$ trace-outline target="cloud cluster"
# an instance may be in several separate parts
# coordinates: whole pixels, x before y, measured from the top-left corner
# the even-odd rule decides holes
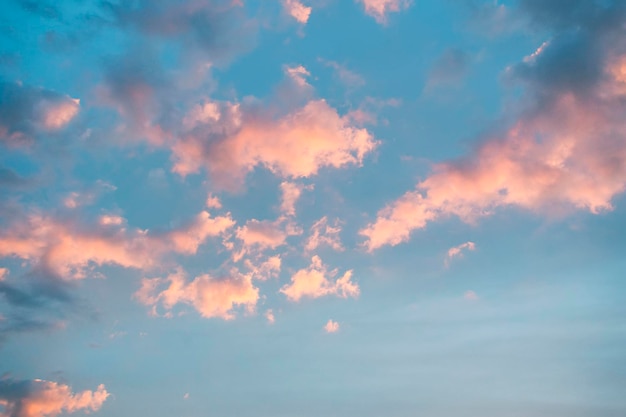
[[[623,115],[626,111],[626,80],[623,74],[626,63],[626,30],[621,23],[626,15],[626,5],[618,2],[595,2],[551,3],[524,1],[521,6],[538,24],[549,25],[555,32],[553,38],[519,63],[507,69],[507,77],[526,86],[526,106],[517,119],[507,130],[482,142],[472,154],[458,160],[436,165],[433,173],[417,185],[416,190],[408,192],[379,212],[376,220],[361,231],[369,251],[385,245],[396,245],[409,239],[411,231],[425,227],[430,222],[454,215],[469,223],[490,214],[497,208],[514,206],[549,215],[560,215],[572,209],[581,209],[596,213],[612,209],[611,200],[626,188],[626,122]]]
[[[1,417],[54,417],[64,413],[71,414],[79,411],[90,412],[98,411],[110,395],[104,385],[99,385],[95,391],[87,390],[74,393],[69,385],[39,379],[31,380],[15,380],[6,378],[0,380],[0,405],[5,409],[0,412]]]
[[[89,276],[92,266],[111,265],[118,265],[126,268],[147,269],[154,267],[163,256],[172,253],[191,255],[196,253],[200,245],[211,237],[218,236],[234,225],[230,215],[214,217],[204,210],[190,222],[172,230],[160,232],[151,232],[137,229],[129,230],[124,227],[122,218],[111,216],[100,217],[100,224],[87,227],[69,219],[60,219],[38,214],[33,214],[13,222],[0,232],[0,257],[16,257],[27,261],[35,268],[62,279],[81,279]]]
[[[157,315],[157,308],[160,304],[166,311],[166,316],[172,316],[171,310],[179,303],[190,305],[199,312],[202,317],[209,318],[215,317],[230,320],[235,318],[234,310],[240,306],[248,312],[254,312],[259,296],[259,290],[252,284],[252,275],[243,275],[235,271],[228,277],[219,279],[206,275],[199,275],[189,282],[181,269],[165,278],[143,278],[141,288],[135,293],[134,297],[143,304],[152,307],[152,314]]]
[[[298,301],[303,298],[317,298],[329,295],[334,295],[342,298],[355,297],[359,296],[360,290],[358,284],[352,281],[352,270],[346,272],[340,277],[335,280],[332,279],[337,275],[337,270],[328,271],[326,267],[318,256],[313,256],[309,268],[298,270],[291,278],[290,283],[282,287],[280,291],[287,296],[290,301]]]
[[[409,0],[356,0],[357,2],[362,3],[366,14],[371,16],[380,24],[385,24],[387,21],[387,14],[394,12],[399,12],[409,7],[413,1]]]
[[[303,3],[298,0],[283,0],[282,2],[284,10],[288,14],[298,22],[302,24],[306,24],[311,14],[312,8],[304,5]]]

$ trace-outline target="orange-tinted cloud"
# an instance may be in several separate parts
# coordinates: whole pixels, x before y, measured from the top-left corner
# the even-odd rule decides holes
[[[304,5],[303,3],[298,0],[282,0],[282,4],[285,11],[288,14],[301,24],[306,24],[308,20],[312,10],[312,8]]]
[[[479,146],[473,154],[460,160],[436,165],[433,173],[417,185],[416,190],[408,192],[379,212],[376,220],[360,232],[367,238],[366,246],[371,250],[387,245],[394,245],[409,240],[411,231],[425,227],[430,222],[454,215],[466,222],[473,222],[500,207],[514,206],[549,215],[559,215],[573,209],[587,210],[595,214],[612,208],[611,200],[626,188],[626,120],[623,116],[625,110],[626,83],[621,76],[621,56],[608,58],[608,63],[599,76],[579,74],[580,80],[559,80],[564,85],[553,85],[551,72],[538,70],[543,66],[557,66],[550,57],[561,45],[546,44],[516,67],[509,70],[529,84],[537,102],[501,136],[488,140]]]
[[[344,249],[340,239],[339,233],[342,231],[338,221],[334,221],[334,225],[330,225],[326,216],[324,216],[313,224],[313,225],[310,229],[310,234],[305,243],[305,251],[310,252],[321,246],[328,246],[337,251],[341,251]]]
[[[98,411],[110,395],[104,385],[99,385],[95,391],[87,390],[74,393],[70,386],[55,382],[36,379],[32,381],[16,381],[9,379],[2,379],[0,383],[0,404],[4,409],[0,415],[8,417],[54,417],[64,413],[70,414],[80,411],[88,413]]]
[[[171,310],[179,303],[190,305],[199,312],[202,317],[209,318],[219,318],[230,320],[235,318],[235,309],[240,307],[249,312],[254,312],[259,296],[259,290],[252,284],[252,275],[243,275],[233,270],[228,278],[218,279],[205,274],[199,276],[188,282],[181,269],[165,278],[143,279],[141,287],[133,296],[143,304],[152,307],[152,314],[156,314],[159,303],[166,311],[166,315],[171,316]]]
[[[446,267],[452,259],[457,258],[463,257],[463,251],[474,251],[476,247],[474,242],[469,241],[450,248],[447,252],[447,256],[445,261]]]
[[[360,291],[358,285],[352,281],[352,270],[346,272],[340,277],[333,281],[333,277],[337,275],[337,270],[328,271],[326,267],[318,256],[313,256],[311,264],[308,268],[299,270],[291,278],[291,282],[281,288],[280,292],[286,295],[290,301],[298,301],[303,298],[317,298],[328,295],[334,295],[342,298],[357,297]]]
[[[328,333],[335,333],[339,331],[340,327],[339,323],[330,319],[326,324],[324,327],[324,330]]]
[[[387,14],[394,12],[399,12],[409,7],[413,1],[410,0],[357,0],[357,2],[362,3],[365,9],[365,13],[373,17],[378,23],[383,24],[387,23]]]
[[[66,279],[81,279],[87,277],[94,266],[113,264],[128,268],[147,269],[154,267],[165,254],[172,253],[195,254],[199,246],[210,237],[219,235],[235,224],[229,215],[212,218],[208,212],[200,212],[193,221],[179,228],[165,232],[155,233],[137,229],[131,230],[126,229],[122,218],[114,216],[104,216],[100,218],[100,224],[85,228],[75,223],[35,214],[15,222],[0,233],[0,257],[12,256],[28,261],[34,266],[40,267],[56,276]]]
[[[258,166],[265,167],[281,178],[311,177],[324,167],[342,168],[349,165],[360,165],[366,155],[376,147],[377,143],[366,129],[353,127],[349,119],[341,116],[324,99],[313,100],[283,116],[276,119],[259,114],[243,111],[239,105],[230,103],[222,104],[218,120],[197,127],[173,147],[174,161],[174,172],[184,175],[196,172],[203,166],[223,187],[241,184],[246,174]]]

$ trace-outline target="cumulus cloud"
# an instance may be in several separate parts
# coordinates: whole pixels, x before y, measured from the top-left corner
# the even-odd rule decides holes
[[[410,0],[356,0],[357,2],[362,4],[365,10],[365,13],[371,16],[380,24],[384,24],[387,22],[388,14],[394,12],[399,12],[409,7],[413,1]]]
[[[268,309],[265,313],[266,320],[267,320],[269,324],[274,324],[275,322],[275,317],[274,313],[272,309]]]
[[[288,14],[297,21],[302,24],[306,24],[308,20],[312,10],[312,8],[304,5],[303,3],[297,0],[282,0],[282,4],[285,11]]]
[[[263,166],[278,176],[285,178],[309,177],[316,174],[323,167],[343,168],[348,165],[360,165],[366,155],[374,149],[377,143],[366,129],[352,127],[348,119],[340,116],[325,100],[314,100],[276,120],[244,114],[234,105],[228,105],[226,127],[219,130],[231,130],[227,127],[234,127],[233,132],[216,141],[207,140],[210,130],[203,132],[203,136],[191,134],[173,148],[175,162],[174,171],[183,175],[196,172],[202,167],[206,168],[218,182],[227,184],[235,180],[241,181],[245,175],[257,166]]]
[[[334,321],[331,319],[330,318],[324,327],[324,330],[328,333],[335,333],[339,331],[340,327],[339,323]]]
[[[282,196],[280,209],[283,214],[289,216],[295,216],[295,205],[304,190],[309,190],[313,189],[313,186],[307,186],[287,181],[283,181],[280,185]]]
[[[168,317],[172,315],[171,310],[180,303],[192,306],[204,318],[220,318],[226,320],[235,319],[235,309],[242,308],[249,312],[254,312],[259,296],[259,289],[253,286],[251,275],[244,275],[233,270],[228,278],[215,278],[207,274],[198,276],[189,282],[181,269],[165,278],[144,278],[141,283],[141,288],[133,295],[139,302],[152,308],[151,312],[157,316],[157,308],[160,304],[165,310]]]
[[[37,87],[25,86],[20,83],[14,83],[0,82],[0,141],[11,146],[26,146],[30,145],[40,138],[40,135],[59,131],[68,125],[71,120],[77,115],[80,106],[79,100],[57,92]]]
[[[333,281],[339,270],[328,271],[326,267],[318,256],[313,256],[311,264],[308,268],[297,271],[291,278],[290,283],[282,287],[280,291],[287,296],[290,301],[298,301],[303,298],[317,298],[329,295],[334,295],[342,298],[357,297],[360,291],[358,284],[352,281],[352,270],[347,271],[340,277]]]
[[[459,258],[463,257],[463,251],[474,251],[476,247],[474,242],[469,241],[450,248],[447,252],[447,256],[445,261],[446,265],[449,265],[450,261],[455,258]]]
[[[281,270],[282,262],[280,255],[274,255],[262,261],[247,259],[244,260],[244,264],[254,279],[264,281],[270,278],[277,278]]]
[[[379,212],[376,220],[361,231],[369,250],[408,241],[411,231],[423,228],[430,222],[454,215],[467,222],[474,222],[499,208],[513,206],[553,216],[575,209],[597,213],[612,209],[611,200],[626,189],[626,123],[623,115],[626,110],[626,85],[622,72],[626,56],[625,29],[621,23],[626,15],[626,6],[622,3],[582,2],[550,4],[527,1],[522,5],[537,23],[548,24],[557,31],[551,40],[517,64],[507,69],[507,77],[526,86],[526,105],[516,121],[503,132],[482,142],[472,154],[461,159],[436,165],[433,173],[417,185],[416,190],[408,192]]]
[[[69,385],[39,379],[29,380],[0,379],[0,405],[5,409],[0,412],[0,416],[9,417],[54,417],[64,413],[70,414],[80,411],[89,413],[98,411],[110,395],[104,385],[99,385],[96,390],[86,390],[74,393]]]
[[[17,219],[0,232],[0,257],[16,257],[29,262],[34,267],[57,277],[65,279],[81,279],[87,277],[94,266],[113,264],[128,268],[148,269],[157,265],[161,257],[169,253],[195,254],[201,244],[205,242],[209,237],[218,236],[235,224],[229,215],[212,218],[208,212],[202,211],[190,222],[172,230],[160,232],[152,232],[137,229],[129,230],[124,227],[123,219],[110,216],[100,218],[100,224],[87,227],[70,220],[55,218],[38,214],[32,214],[24,218]]]
[[[321,246],[327,246],[336,251],[340,251],[344,250],[339,234],[341,232],[341,228],[337,219],[332,226],[330,225],[326,216],[324,216],[313,224],[310,229],[310,234],[304,244],[305,251],[310,252]]]

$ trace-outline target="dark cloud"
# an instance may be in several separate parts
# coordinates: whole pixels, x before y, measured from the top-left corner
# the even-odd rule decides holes
[[[190,45],[208,54],[213,62],[231,58],[233,54],[251,47],[256,29],[256,25],[244,15],[244,9],[229,0],[202,0],[191,2],[183,2],[172,0],[139,0],[133,2],[121,1],[123,2],[103,1],[103,9],[109,13],[113,24],[123,29],[132,29],[148,37],[154,37],[176,39],[186,50]]]
[[[79,105],[77,101],[64,94],[42,88],[26,86],[19,83],[0,82],[0,141],[11,146],[22,146],[30,144],[35,141],[43,134],[50,134],[62,130],[74,117],[78,111]]]
[[[32,181],[23,177],[17,173],[12,169],[0,166],[0,187],[15,188],[20,188],[29,185]]]

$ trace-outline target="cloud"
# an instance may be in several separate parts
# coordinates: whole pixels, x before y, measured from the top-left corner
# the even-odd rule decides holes
[[[285,11],[288,14],[301,24],[306,24],[310,16],[312,8],[306,6],[297,0],[282,0],[282,4]]]
[[[253,278],[259,280],[264,281],[270,278],[277,278],[279,275],[281,270],[282,262],[280,255],[274,255],[261,262],[253,261],[249,259],[245,259],[244,262],[245,267],[249,270]]]
[[[85,390],[81,392],[74,393],[69,385],[39,379],[29,380],[0,379],[0,406],[4,406],[4,411],[0,415],[8,417],[54,417],[64,413],[71,414],[79,411],[94,412],[99,410],[110,395],[104,385],[99,385],[95,391]]]
[[[517,64],[507,69],[506,76],[513,82],[522,83],[526,88],[525,105],[515,121],[504,131],[486,138],[471,154],[458,160],[436,165],[432,174],[417,184],[416,190],[408,192],[379,212],[376,220],[361,231],[369,251],[385,245],[395,245],[409,240],[411,231],[423,228],[430,223],[453,215],[470,224],[502,207],[518,207],[549,216],[559,216],[575,209],[598,213],[612,209],[611,200],[626,189],[626,121],[622,116],[626,110],[626,81],[622,74],[625,66],[626,30],[615,16],[626,17],[626,4],[585,2],[563,13],[574,21],[567,21],[556,13],[554,4],[541,8],[540,3],[525,2],[527,6],[537,8],[537,22],[547,22],[568,30],[555,33],[551,40]],[[595,10],[585,6],[593,3]]]
[[[157,315],[157,305],[161,305],[166,311],[166,316],[171,316],[171,310],[179,303],[190,305],[199,312],[202,317],[209,318],[221,318],[225,320],[231,320],[235,318],[235,308],[242,307],[248,312],[254,312],[259,296],[259,289],[253,286],[251,275],[243,275],[235,271],[231,271],[231,276],[220,279],[214,278],[207,274],[198,276],[188,283],[183,271],[179,270],[165,278],[143,279],[139,290],[134,294],[134,298],[144,305],[151,306],[153,314]]]
[[[339,331],[340,327],[339,323],[332,320],[329,320],[324,327],[325,331],[328,333],[335,333]]]
[[[195,254],[200,246],[210,237],[218,236],[235,224],[229,215],[212,218],[208,212],[202,211],[190,222],[172,230],[160,232],[152,232],[137,229],[129,230],[125,228],[122,219],[111,217],[100,218],[100,224],[86,227],[72,220],[55,218],[37,214],[32,214],[24,218],[17,219],[0,232],[0,257],[15,257],[28,261],[31,265],[56,277],[67,279],[81,279],[89,276],[93,267],[110,264],[118,265],[126,268],[149,269],[157,265],[162,257],[170,253]]]
[[[366,129],[353,126],[349,117],[341,115],[323,99],[307,99],[304,104],[289,105],[287,112],[278,110],[279,104],[273,101],[261,103],[257,100],[250,99],[243,103],[206,101],[202,108],[210,107],[209,116],[204,118],[193,117],[187,125],[187,132],[180,135],[180,139],[172,147],[174,163],[173,171],[183,176],[198,172],[201,168],[205,168],[215,182],[223,188],[235,188],[241,185],[247,174],[257,167],[264,167],[282,179],[306,178],[316,175],[321,168],[344,168],[351,165],[361,165],[365,156],[371,152],[378,144]],[[292,82],[285,96],[309,95],[310,86],[305,78],[309,73],[303,66],[286,67],[287,78]]]
[[[355,0],[359,3],[362,3],[365,9],[365,13],[371,16],[380,24],[387,24],[387,14],[394,12],[399,12],[409,7],[413,1],[410,0]]]
[[[43,134],[52,134],[65,128],[77,115],[80,107],[79,100],[57,92],[36,87],[26,86],[20,83],[14,83],[0,82],[0,141],[11,146],[28,146],[39,140]]]
[[[295,205],[301,195],[303,190],[309,190],[313,189],[313,186],[304,186],[304,185],[286,181],[283,181],[280,185],[282,195],[282,199],[280,209],[283,214],[289,216],[295,216]]]
[[[474,251],[476,247],[474,242],[469,241],[450,248],[447,252],[447,256],[445,262],[446,266],[448,266],[450,261],[455,258],[459,258],[463,257],[463,251]]]
[[[269,324],[274,324],[275,322],[275,317],[274,313],[272,309],[268,309],[265,313],[265,316]]]
[[[340,239],[339,233],[342,231],[338,221],[335,221],[333,226],[329,225],[327,217],[325,216],[314,223],[310,229],[310,234],[305,242],[304,251],[311,252],[321,246],[328,246],[337,251],[343,251],[344,249]]]
[[[234,53],[247,49],[253,41],[253,36],[256,31],[255,23],[244,15],[245,8],[240,7],[240,2],[229,0],[199,0],[182,2],[175,0],[139,0],[132,2],[115,2],[107,1],[103,2],[105,8],[108,12],[114,25],[125,30],[132,29],[146,37],[158,39],[167,39],[178,42],[191,53],[196,50],[206,54],[214,61],[221,61],[230,59]]]
[[[276,221],[269,221],[267,220],[261,221],[254,219],[248,220],[244,226],[238,228],[236,232],[236,237],[242,241],[244,247],[256,247],[260,249],[274,249],[285,244],[286,239],[289,235],[300,234],[299,230],[294,230],[289,227],[289,223],[285,228],[285,218],[280,218]]]
[[[329,295],[334,295],[342,298],[357,297],[360,291],[358,285],[352,281],[352,270],[345,272],[344,275],[333,281],[332,278],[337,275],[338,270],[327,271],[327,268],[318,256],[313,256],[311,264],[308,268],[297,271],[291,278],[291,282],[281,288],[280,292],[286,295],[290,301],[298,301],[303,298],[317,298]]]

